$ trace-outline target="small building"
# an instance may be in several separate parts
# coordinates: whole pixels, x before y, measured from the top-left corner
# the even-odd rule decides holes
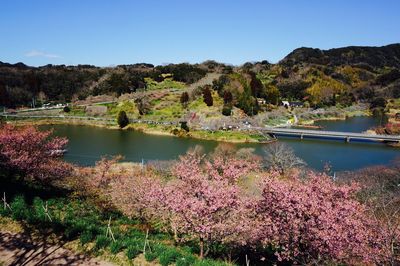
[[[395,115],[395,119],[396,121],[400,121],[400,113],[396,113]]]
[[[302,107],[304,106],[303,102],[295,101],[291,102],[293,101],[289,102],[290,101],[282,101],[282,105],[287,108],[292,107]]]
[[[257,101],[259,105],[263,105],[266,104],[266,100],[263,98],[257,98]]]
[[[290,105],[289,101],[282,101],[282,105],[287,108],[291,106]]]
[[[295,102],[290,102],[290,106],[293,107],[303,107],[304,106],[303,102],[297,101]]]

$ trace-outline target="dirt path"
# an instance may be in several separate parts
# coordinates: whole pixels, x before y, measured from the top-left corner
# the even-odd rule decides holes
[[[14,233],[6,231],[0,231],[0,265],[86,265],[90,266],[94,265],[103,266],[111,266],[113,264],[95,259],[81,254],[77,254],[64,247],[63,244],[58,244],[48,243],[45,241],[33,241],[29,235]]]

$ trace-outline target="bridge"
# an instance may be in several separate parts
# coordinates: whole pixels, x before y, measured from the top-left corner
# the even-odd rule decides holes
[[[363,133],[345,132],[330,131],[316,130],[310,130],[287,128],[280,128],[264,127],[266,128],[257,127],[256,129],[264,132],[275,138],[278,136],[290,136],[299,137],[300,139],[307,138],[317,138],[328,139],[343,140],[347,142],[354,141],[368,141],[388,143],[400,143],[400,135],[375,135]]]

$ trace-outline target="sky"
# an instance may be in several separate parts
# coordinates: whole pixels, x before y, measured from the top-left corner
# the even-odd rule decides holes
[[[35,66],[50,64],[64,64],[69,65],[86,64],[106,66],[144,62],[157,65],[161,64],[186,62],[197,63],[210,59],[236,65],[251,61],[267,60],[276,63],[293,50],[300,47],[311,47],[325,49],[354,45],[361,46],[379,46],[400,42],[400,0],[218,0],[38,0],[0,0],[0,61],[12,63],[22,62],[28,65]]]

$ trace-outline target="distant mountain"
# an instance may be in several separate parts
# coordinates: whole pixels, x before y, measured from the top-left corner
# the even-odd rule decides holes
[[[315,64],[331,66],[349,65],[356,66],[368,66],[372,68],[378,68],[389,67],[400,68],[400,44],[392,44],[387,46],[377,47],[355,46],[325,50],[304,47],[296,49],[279,62],[280,65],[291,66],[298,64]]]

